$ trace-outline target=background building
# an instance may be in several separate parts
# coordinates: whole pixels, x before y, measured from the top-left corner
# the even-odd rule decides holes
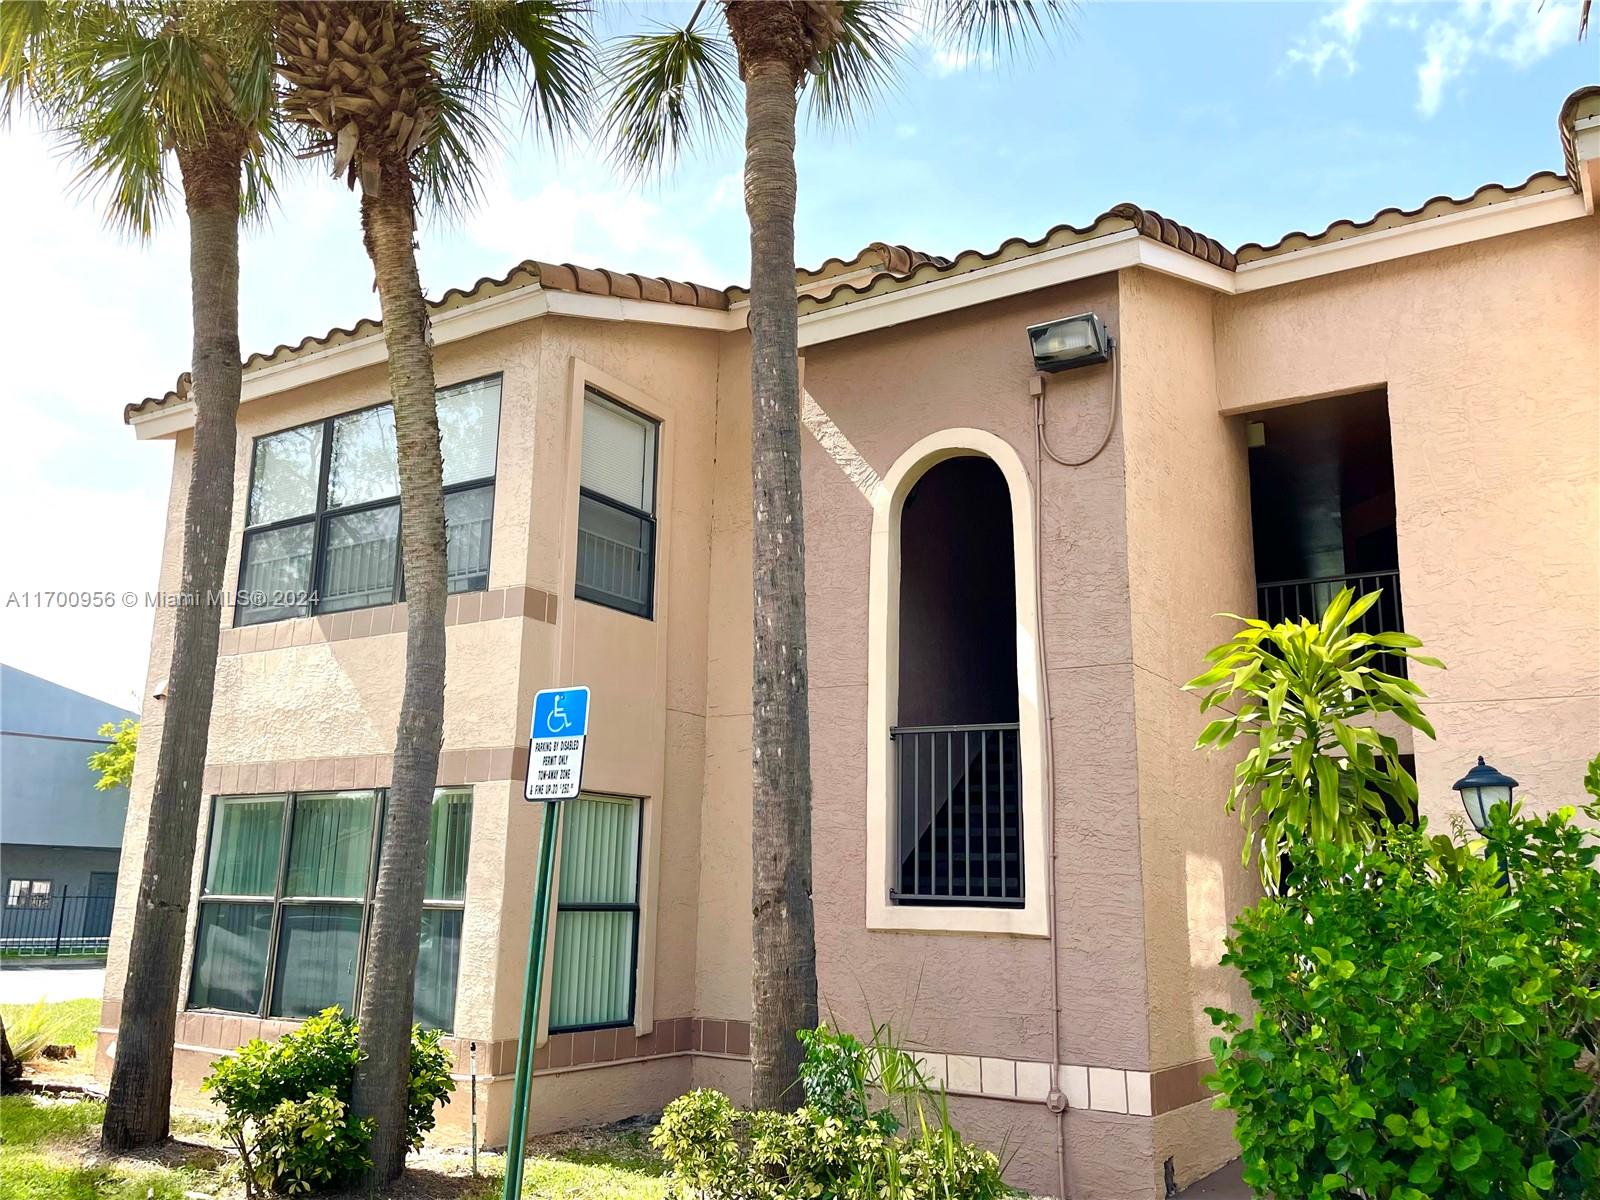
[[[6,665],[0,665],[0,890],[0,949],[53,951],[59,938],[64,949],[103,949],[110,931],[128,797],[127,788],[98,791],[87,759],[108,743],[98,732],[103,724],[138,718],[137,714]]]

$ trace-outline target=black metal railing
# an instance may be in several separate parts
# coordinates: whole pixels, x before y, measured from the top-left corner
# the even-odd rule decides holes
[[[99,955],[107,952],[114,904],[114,896],[62,892],[45,897],[34,895],[22,903],[0,907],[0,953],[11,956]]]
[[[1302,618],[1317,620],[1339,591],[1348,587],[1359,597],[1380,589],[1382,594],[1376,603],[1354,623],[1353,628],[1363,633],[1404,632],[1403,609],[1398,569],[1381,571],[1257,583],[1258,618],[1273,624]],[[1374,666],[1391,674],[1405,676],[1405,659],[1385,654],[1374,660]]]
[[[899,727],[890,730],[899,810],[895,813],[897,879],[891,895],[894,903],[1017,907],[1023,904],[1021,781],[1017,723]]]

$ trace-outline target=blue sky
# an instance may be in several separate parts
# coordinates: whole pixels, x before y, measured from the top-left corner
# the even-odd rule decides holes
[[[911,38],[903,87],[848,133],[801,129],[797,254],[804,265],[884,239],[944,255],[1089,219],[1121,200],[1149,207],[1233,246],[1374,213],[1562,167],[1555,113],[1567,93],[1600,77],[1600,40],[1576,43],[1577,0],[1412,3],[1341,0],[1334,3],[1086,3],[1071,34],[1030,62],[1004,67]],[[168,389],[188,358],[187,249],[180,221],[143,247],[104,231],[95,200],[71,190],[72,171],[24,121],[0,133],[0,213],[9,238],[0,312],[7,334],[6,409],[11,425],[0,473],[8,546],[0,563],[0,658],[117,703],[133,701],[142,686],[151,614],[147,608],[43,612],[13,603],[13,595],[44,589],[153,589],[171,457],[164,443],[136,443],[120,421],[122,403]],[[736,136],[643,188],[619,179],[590,146],[553,153],[524,138],[488,171],[484,200],[464,222],[422,228],[421,271],[431,296],[533,257],[669,275],[719,285],[747,280],[747,250]],[[370,269],[360,246],[354,197],[326,178],[292,178],[270,226],[248,233],[242,254],[242,326],[247,353],[377,313]],[[616,31],[680,17],[685,5],[603,4],[602,21]]]

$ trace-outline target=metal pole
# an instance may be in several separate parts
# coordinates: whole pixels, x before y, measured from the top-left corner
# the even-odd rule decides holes
[[[537,1032],[552,879],[561,803],[546,803],[541,832],[540,855],[529,938],[528,969],[513,1091],[503,1200],[520,1200],[524,1165],[527,1120],[534,1045]]]
[[[64,891],[60,899],[60,906],[58,914],[58,920],[55,935],[53,955],[60,957],[64,922],[66,911],[66,904],[67,896]]]
[[[475,1179],[478,1174],[478,1139],[476,1082],[477,1054],[476,1040],[471,1040],[469,1045],[470,1096],[471,1108],[471,1174]]]

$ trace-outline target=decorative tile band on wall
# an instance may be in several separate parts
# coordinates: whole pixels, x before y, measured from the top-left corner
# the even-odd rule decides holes
[[[535,1053],[533,1065],[535,1073],[553,1073],[689,1053],[747,1060],[750,1052],[750,1022],[730,1019],[681,1017],[656,1020],[651,1033],[640,1036],[630,1027],[552,1034]],[[186,1011],[178,1013],[174,1042],[187,1050],[226,1053],[258,1037],[272,1040],[298,1027],[301,1022],[203,1011]],[[477,1077],[481,1080],[512,1076],[515,1069],[517,1046],[516,1039],[477,1042]],[[472,1068],[471,1038],[450,1035],[442,1042],[455,1056],[454,1072],[465,1079]],[[108,1000],[102,1002],[99,1033],[114,1035],[120,1020],[120,1001]]]
[[[203,790],[208,794],[255,794],[293,791],[380,788],[391,785],[393,754],[333,757],[297,760],[207,765],[203,777]],[[489,747],[445,750],[440,755],[437,783],[441,787],[484,782],[518,780],[526,776],[528,747]]]
[[[407,606],[403,603],[270,622],[221,630],[218,654],[226,656],[405,632]],[[446,626],[522,617],[554,625],[557,608],[557,597],[539,589],[522,586],[452,594],[446,601]]]
[[[1157,1116],[1209,1098],[1212,1094],[1201,1081],[1213,1068],[1209,1059],[1152,1072],[1088,1065],[1052,1065],[1044,1062],[952,1054],[921,1054],[919,1058],[930,1081],[943,1084],[948,1093],[1043,1103],[1050,1093],[1053,1071],[1069,1108],[1146,1117]]]

